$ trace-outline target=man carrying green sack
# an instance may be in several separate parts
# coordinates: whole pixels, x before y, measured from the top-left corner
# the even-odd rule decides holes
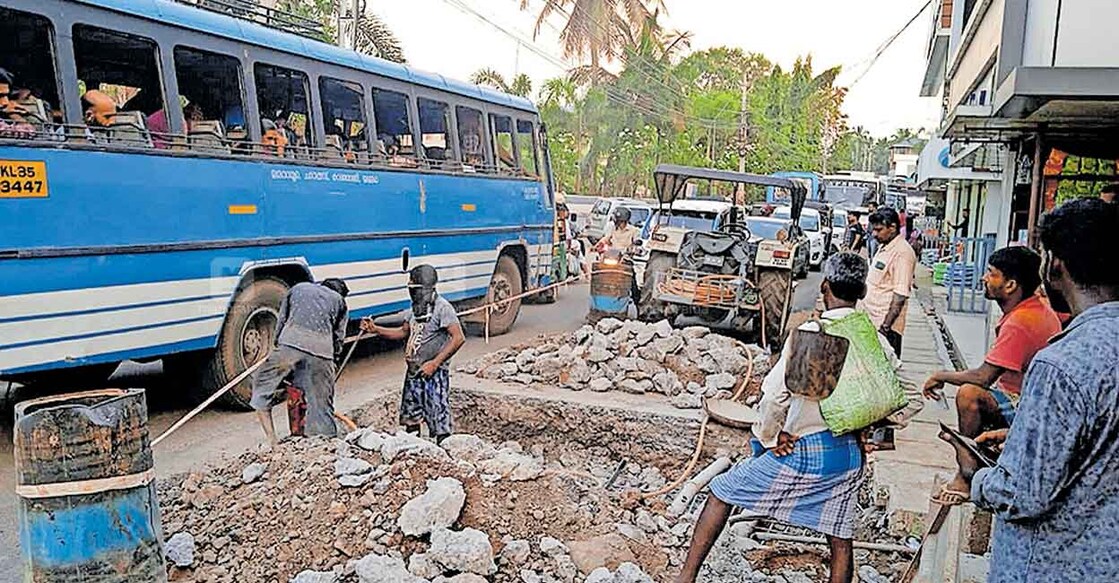
[[[830,583],[847,583],[853,580],[854,566],[852,539],[859,513],[857,495],[864,477],[864,460],[859,431],[835,432],[822,410],[821,401],[793,393],[786,384],[786,368],[791,340],[762,384],[761,420],[753,426],[752,456],[710,482],[710,495],[698,520],[688,554],[678,582],[694,582],[702,564],[729,517],[733,506],[822,533],[827,537],[831,552]],[[839,412],[831,422],[846,424],[869,424],[886,419],[901,426],[923,408],[920,391],[911,383],[898,384],[897,372],[901,366],[887,339],[876,332],[866,315],[855,311],[855,304],[866,294],[867,260],[851,252],[835,254],[824,263],[821,291],[826,309],[819,320],[830,333],[839,333],[850,341],[842,374],[829,399],[838,398]],[[882,416],[851,409],[851,404],[868,403],[867,409],[875,407],[874,400],[848,394],[857,382],[874,376],[885,377],[885,382],[874,382],[875,386],[901,388],[903,397]],[[808,321],[800,330],[818,333],[820,324]],[[872,333],[865,335],[859,322],[864,321]]]

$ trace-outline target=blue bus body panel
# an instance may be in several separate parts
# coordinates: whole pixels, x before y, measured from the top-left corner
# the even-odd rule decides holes
[[[822,183],[822,179],[820,175],[813,172],[789,171],[780,171],[772,174],[774,177],[809,181],[810,186],[806,200],[817,201],[823,201]],[[779,200],[776,196],[776,190],[772,187],[766,187],[766,202],[773,204],[785,204],[788,200]]]
[[[529,286],[545,283],[551,250],[553,213],[543,182],[520,179],[386,170],[317,167],[280,163],[57,149],[0,147],[0,159],[44,161],[49,197],[1,200],[0,230],[0,372],[6,374],[148,356],[215,346],[224,315],[245,272],[282,263],[305,271],[314,278],[341,277],[349,282],[351,317],[391,312],[407,305],[401,254],[408,248],[412,265],[428,261],[440,269],[440,291],[451,301],[484,295],[502,246],[523,245],[528,261]]]

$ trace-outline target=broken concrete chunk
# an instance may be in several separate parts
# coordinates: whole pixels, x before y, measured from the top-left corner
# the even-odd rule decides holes
[[[618,389],[624,392],[635,394],[644,394],[646,391],[643,384],[641,382],[627,378],[622,380],[618,384]]]
[[[366,451],[376,452],[380,452],[383,446],[385,436],[373,430],[368,430],[357,438],[354,443],[360,448]]]
[[[603,334],[609,334],[619,329],[623,326],[623,322],[614,318],[604,318],[598,322],[595,328],[599,332]]]
[[[590,390],[596,392],[605,392],[610,390],[613,386],[613,382],[609,379],[600,377],[591,380],[589,384]]]
[[[682,335],[690,339],[698,339],[703,338],[710,333],[710,329],[703,326],[687,326],[680,331]]]
[[[427,553],[429,559],[449,571],[466,572],[488,576],[498,571],[493,556],[493,550],[486,533],[474,529],[468,528],[456,533],[446,529],[438,529],[432,532],[431,545]]]
[[[363,485],[373,478],[373,473],[365,473],[367,474],[344,475],[337,478],[340,485],[344,487],[355,488]]]
[[[610,570],[605,567],[599,567],[591,572],[584,581],[584,583],[615,583],[614,575]]]
[[[654,579],[635,564],[631,562],[625,562],[618,566],[614,574],[614,583],[655,583]]]
[[[479,471],[484,474],[498,475],[502,478],[514,481],[526,481],[538,478],[543,472],[544,468],[542,462],[528,455],[503,449],[492,458],[479,461],[476,465]]]
[[[250,484],[261,478],[265,473],[267,469],[267,463],[256,462],[250,464],[243,469],[241,479],[243,484]]]
[[[429,559],[425,553],[415,553],[408,559],[408,571],[415,576],[425,579],[432,579],[443,574],[443,569]]]
[[[397,525],[404,534],[410,536],[420,536],[441,528],[448,528],[455,523],[462,511],[466,497],[464,488],[461,481],[446,477],[428,482],[426,492],[406,503],[401,510]]]
[[[364,557],[356,563],[355,568],[359,583],[427,583],[424,579],[417,577],[409,572],[401,558],[371,554]]]
[[[571,559],[580,572],[587,574],[600,567],[615,567],[624,562],[637,560],[629,546],[626,538],[617,533],[610,533],[591,538],[583,541],[569,542],[568,547]]]
[[[335,583],[340,580],[339,575],[331,571],[322,571],[304,570],[291,579],[289,583]]]
[[[525,540],[511,540],[506,542],[500,554],[502,561],[514,565],[520,565],[525,563],[529,558],[531,551],[530,543]]]
[[[728,390],[734,388],[737,383],[737,378],[731,373],[721,373],[708,375],[705,380],[706,389],[723,390]]]
[[[546,535],[541,537],[539,544],[540,549],[545,555],[554,556],[567,553],[567,548],[564,543],[552,537]]]
[[[337,477],[353,475],[368,474],[373,471],[373,466],[368,462],[362,459],[349,457],[341,457],[335,460],[334,469],[334,473]]]
[[[702,407],[702,396],[695,394],[684,392],[672,398],[671,402],[674,407],[682,409],[698,409]]]
[[[523,373],[527,373],[531,371],[533,363],[535,362],[537,355],[535,349],[529,348],[522,351],[516,356],[515,361],[519,371]]]
[[[662,338],[666,338],[672,335],[673,329],[670,322],[667,320],[661,320],[651,325],[656,335]]]
[[[666,370],[655,375],[652,380],[656,391],[666,395],[671,395],[679,382],[678,377],[674,371]]]
[[[597,363],[604,362],[614,357],[609,350],[603,347],[593,346],[588,349],[586,356],[586,360],[593,363]]]
[[[672,354],[681,349],[684,345],[684,339],[678,336],[667,336],[669,337],[659,338],[653,341],[653,346],[665,354]]]
[[[523,569],[519,571],[519,578],[522,583],[543,583],[543,578],[535,571],[528,569]]]
[[[404,432],[400,432],[385,439],[381,451],[382,456],[386,463],[391,463],[400,455],[426,455],[436,457],[446,457],[446,452],[434,444],[415,435]]]
[[[471,462],[475,462],[482,458],[493,454],[493,448],[487,444],[478,436],[471,434],[454,434],[444,439],[440,445],[453,459],[459,459]]]
[[[194,537],[189,532],[179,532],[172,535],[165,544],[164,551],[166,558],[176,566],[182,568],[190,567],[194,561],[195,543]]]

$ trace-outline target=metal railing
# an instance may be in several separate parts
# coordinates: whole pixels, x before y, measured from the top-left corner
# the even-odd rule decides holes
[[[949,311],[980,314],[988,312],[988,302],[985,297],[982,278],[986,270],[988,261],[995,248],[995,236],[991,234],[980,237],[955,237],[950,240],[949,254],[941,259],[941,263],[946,263],[943,282],[947,290],[947,306]]]

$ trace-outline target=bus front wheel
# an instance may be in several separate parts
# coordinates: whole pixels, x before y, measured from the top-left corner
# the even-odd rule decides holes
[[[219,389],[261,359],[266,357],[274,344],[274,337],[280,306],[290,287],[283,281],[273,278],[261,278],[242,288],[235,298],[222,329],[217,348],[205,371],[202,387],[206,397]],[[251,376],[239,383],[222,397],[222,402],[229,407],[244,410],[248,410],[252,392]]]

